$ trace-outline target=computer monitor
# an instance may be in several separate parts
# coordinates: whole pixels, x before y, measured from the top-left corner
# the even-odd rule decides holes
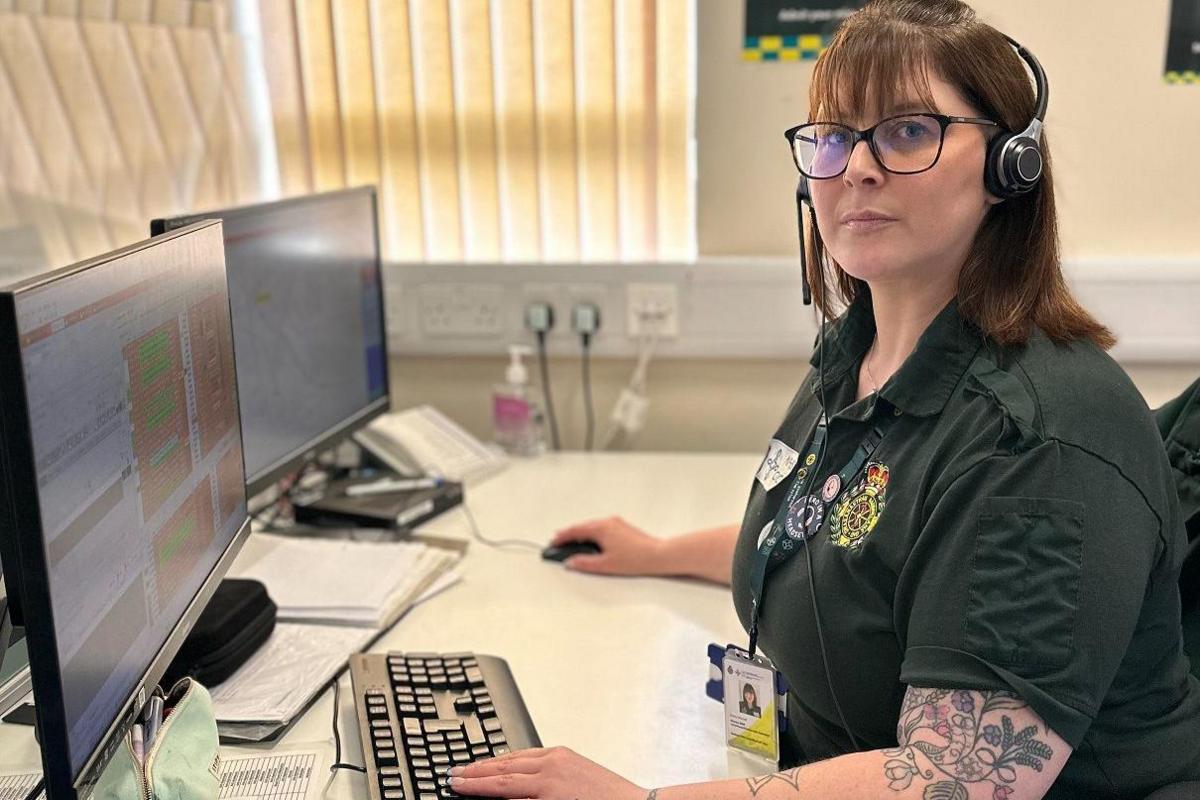
[[[232,337],[220,222],[207,222],[0,290],[0,426],[4,494],[0,496],[0,553],[6,574],[20,573],[19,616],[25,627],[47,793],[50,800],[75,799],[95,782],[212,594],[249,531]]]
[[[153,235],[204,219],[221,219],[224,223],[227,267],[232,309],[249,494],[257,494],[390,408],[375,189],[364,187],[283,201],[152,221]]]

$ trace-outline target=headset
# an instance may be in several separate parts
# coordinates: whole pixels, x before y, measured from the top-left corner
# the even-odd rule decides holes
[[[1039,184],[1045,169],[1040,140],[1048,105],[1049,91],[1047,76],[1037,58],[1027,49],[1011,37],[1003,35],[1032,72],[1036,88],[1035,112],[1029,124],[1020,132],[1006,132],[996,135],[989,143],[985,161],[984,180],[986,188],[992,195],[1005,199],[1014,199],[1030,192]],[[815,235],[819,236],[808,177],[801,174],[796,189],[797,218],[800,237],[803,301],[806,306],[812,304],[811,289],[808,280],[802,204],[808,204]]]
[[[1006,132],[996,135],[989,143],[985,163],[984,180],[987,190],[995,196],[1005,199],[1013,199],[1029,193],[1039,184],[1044,170],[1040,139],[1048,104],[1048,79],[1037,58],[1029,51],[1009,36],[1002,34],[1031,70],[1036,86],[1035,112],[1029,124],[1020,133]],[[807,539],[803,538],[808,573],[810,596],[820,652],[825,673],[827,688],[840,721],[855,751],[862,749],[842,710],[834,687],[820,620],[811,555]],[[799,231],[803,298],[804,305],[812,305],[811,287],[808,280],[803,205],[808,204],[815,242],[820,242],[820,234],[812,201],[809,179],[801,173],[796,190],[797,223]],[[824,269],[819,269],[822,291],[821,323],[818,332],[819,365],[818,387],[823,415],[827,407],[825,392],[825,330],[827,326],[824,297]],[[825,460],[827,439],[823,443],[812,474],[819,475]]]

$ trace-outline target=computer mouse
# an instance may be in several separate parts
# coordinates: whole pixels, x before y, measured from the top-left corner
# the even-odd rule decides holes
[[[589,555],[601,553],[602,549],[596,542],[589,540],[570,541],[560,545],[552,545],[543,550],[542,555],[543,559],[553,561],[561,562],[575,555]]]

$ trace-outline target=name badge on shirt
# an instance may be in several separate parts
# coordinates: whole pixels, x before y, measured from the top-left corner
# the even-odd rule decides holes
[[[725,713],[725,733],[728,746],[762,757],[773,763],[778,763],[780,744],[779,707],[776,672],[770,660],[760,654],[751,658],[747,652],[733,646],[726,648],[722,666]]]
[[[771,490],[789,476],[799,460],[799,453],[784,443],[776,439],[772,439],[767,452],[755,476],[766,492]]]

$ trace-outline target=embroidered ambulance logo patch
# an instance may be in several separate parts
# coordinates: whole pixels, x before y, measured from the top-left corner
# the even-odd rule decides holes
[[[773,439],[756,475],[757,479],[766,491],[770,491],[787,477],[792,471],[799,459],[799,454],[793,449],[777,439]]]
[[[837,504],[830,523],[830,540],[833,545],[852,550],[860,547],[877,523],[885,507],[886,491],[890,472],[887,466],[878,462],[872,462],[867,465],[865,475],[858,485]]]

